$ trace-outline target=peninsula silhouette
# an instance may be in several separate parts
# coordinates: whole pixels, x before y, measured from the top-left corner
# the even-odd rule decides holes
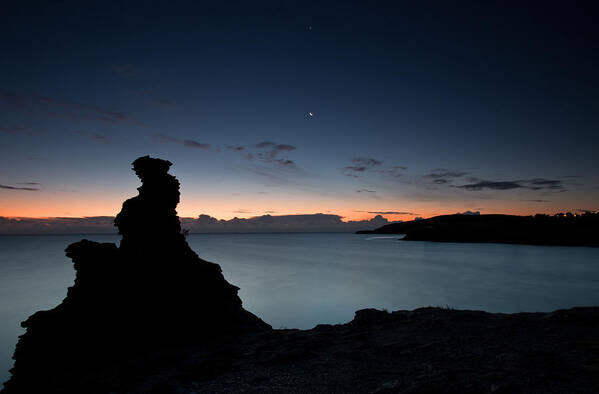
[[[533,216],[499,215],[495,214],[473,215],[465,214],[445,215],[405,222],[388,224],[374,230],[365,230],[356,232],[360,234],[405,234],[402,240],[413,241],[496,243],[567,246],[599,246],[599,213],[586,212],[581,214],[563,213],[551,216],[538,214]]]

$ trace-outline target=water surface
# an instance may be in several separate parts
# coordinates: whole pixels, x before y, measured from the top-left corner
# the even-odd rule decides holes
[[[446,306],[463,309],[480,309],[495,312],[546,311],[575,306],[599,305],[599,248],[565,247],[489,244],[463,244],[397,241],[397,237],[347,234],[192,234],[188,236],[188,243],[202,258],[220,264],[227,280],[241,288],[240,293],[245,307],[276,328],[310,328],[319,323],[343,323],[352,319],[354,311],[361,308],[411,309],[424,306]],[[102,242],[118,242],[118,235],[69,235],[65,236],[0,236],[0,382],[7,379],[13,350],[18,336],[24,332],[18,324],[37,310],[49,309],[61,302],[74,278],[72,262],[63,255],[66,245],[84,238]]]

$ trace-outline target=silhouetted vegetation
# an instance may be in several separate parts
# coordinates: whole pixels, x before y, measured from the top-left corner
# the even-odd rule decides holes
[[[567,213],[552,215],[517,216],[511,215],[467,215],[459,214],[438,216],[433,218],[390,224],[371,231],[359,231],[358,234],[405,234],[404,240],[448,242],[499,243],[574,246],[599,246],[599,213],[592,212],[574,213]]]

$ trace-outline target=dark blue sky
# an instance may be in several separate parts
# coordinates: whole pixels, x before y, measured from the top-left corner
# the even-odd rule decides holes
[[[150,3],[115,2],[38,4],[20,1],[5,7],[0,20],[1,51],[0,70],[0,198],[0,216],[60,216],[107,215],[117,212],[122,198],[132,194],[137,180],[126,170],[137,155],[150,154],[169,159],[183,184],[182,216],[209,213],[217,217],[252,216],[271,211],[276,214],[331,212],[350,218],[366,218],[376,211],[405,212],[425,216],[463,211],[527,213],[599,208],[598,147],[599,101],[597,9],[586,2],[497,3],[493,4],[432,2],[416,6],[410,2],[195,2]]]

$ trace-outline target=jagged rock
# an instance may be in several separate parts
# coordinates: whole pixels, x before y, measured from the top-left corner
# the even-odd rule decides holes
[[[239,289],[225,280],[219,265],[202,260],[191,250],[182,234],[176,208],[179,201],[179,181],[168,172],[171,162],[146,156],[133,161],[133,169],[142,181],[138,196],[127,200],[114,221],[122,237],[120,245],[82,240],[66,247],[66,255],[73,260],[77,278],[62,303],[52,310],[37,312],[21,324],[27,332],[20,337],[14,356],[15,362],[11,378],[5,385],[5,393],[22,392],[26,393],[71,391],[74,386],[72,381],[76,376],[87,375],[94,369],[117,364],[131,355],[161,348],[209,343],[237,336],[242,333],[269,330],[270,326],[243,308],[237,293]]]

